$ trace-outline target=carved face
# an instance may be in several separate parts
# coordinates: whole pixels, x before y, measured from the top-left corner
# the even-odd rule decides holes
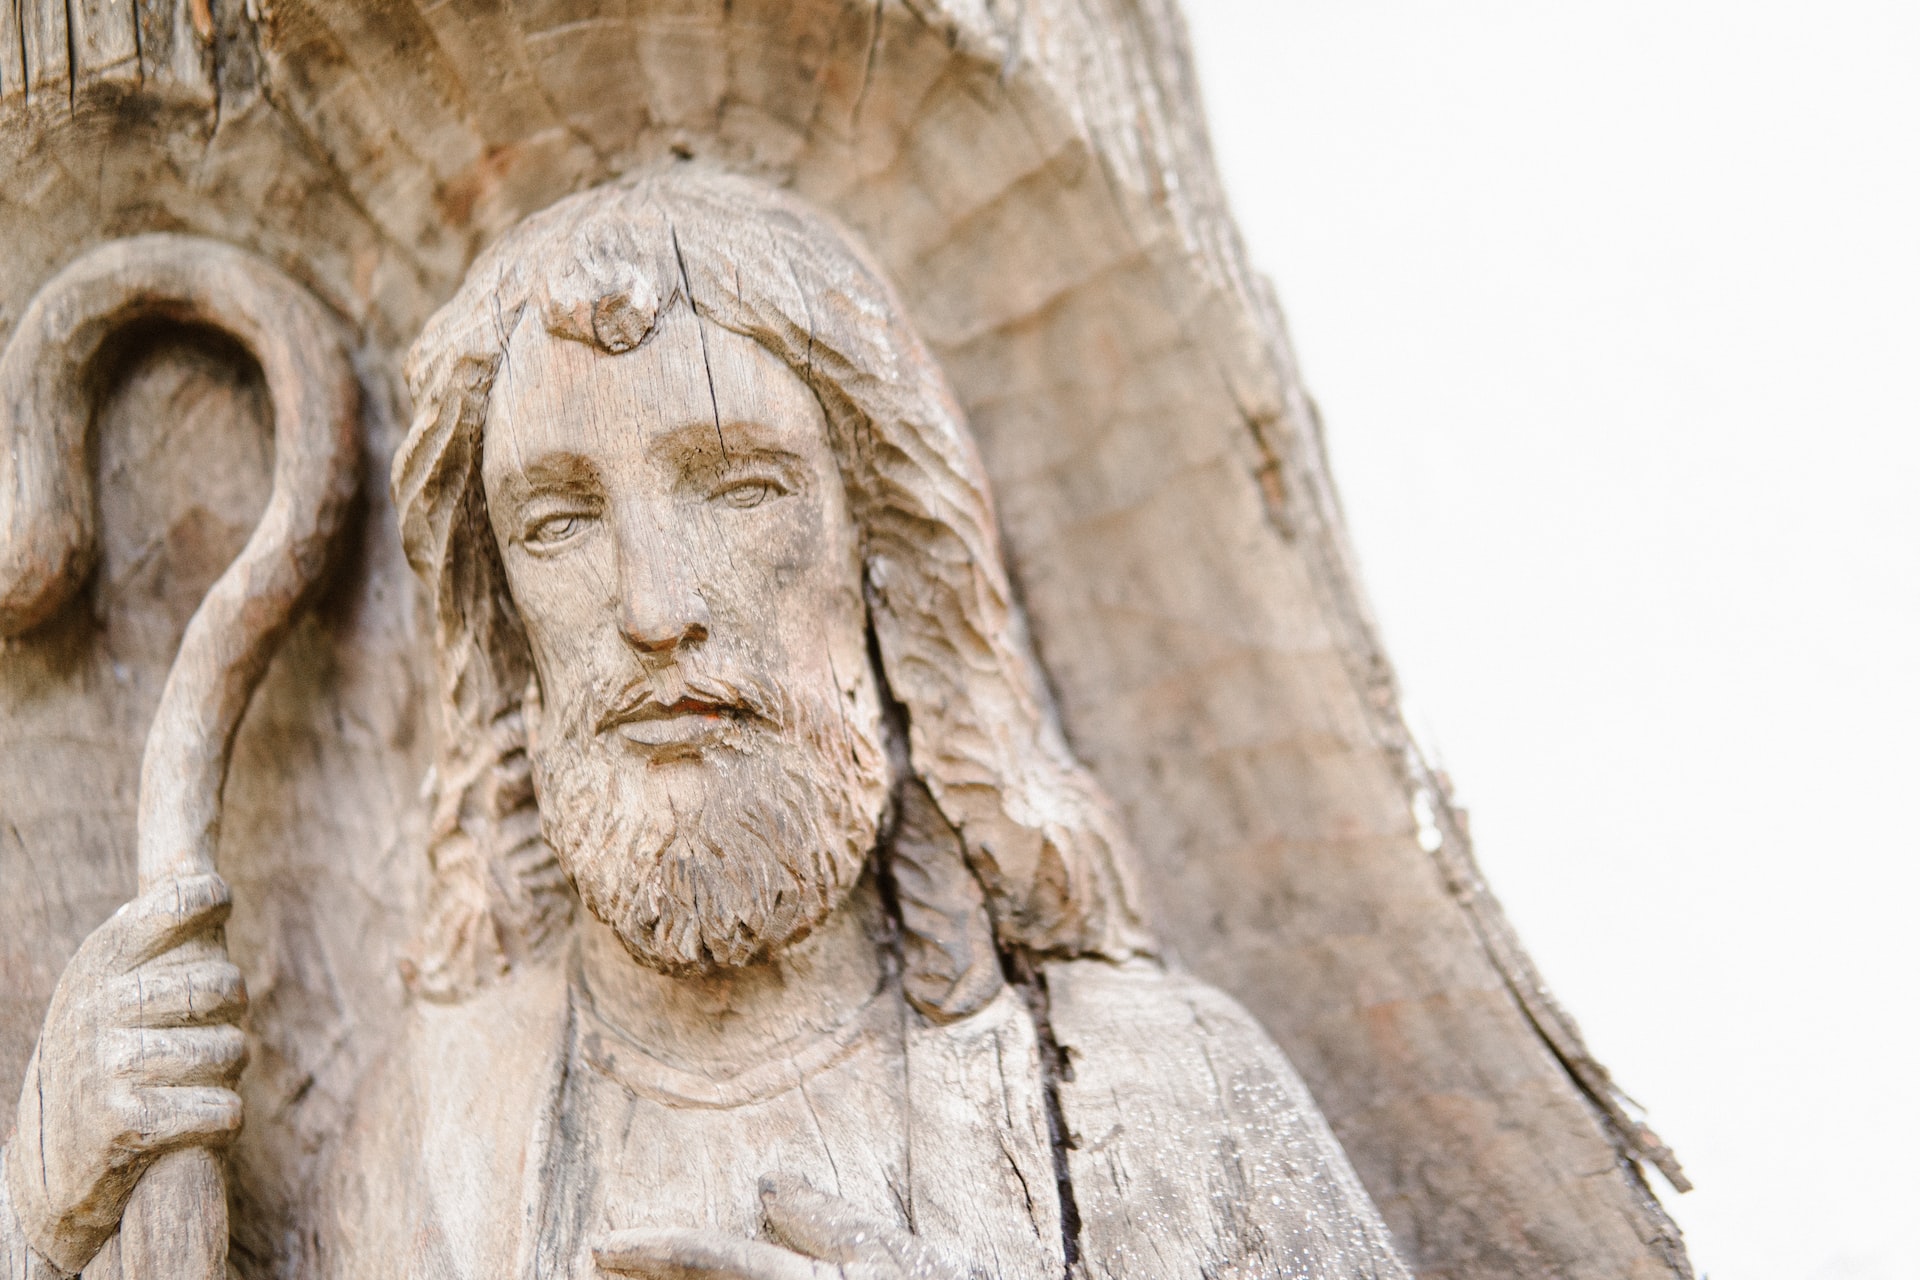
[[[821,921],[855,880],[874,841],[888,788],[875,678],[868,661],[859,547],[821,405],[804,381],[760,345],[677,307],[644,345],[621,355],[552,336],[530,319],[513,334],[494,388],[484,435],[484,487],[492,527],[535,662],[541,694],[531,745],[544,831],[588,908],[618,933],[634,956],[665,971],[700,971],[758,961]]]

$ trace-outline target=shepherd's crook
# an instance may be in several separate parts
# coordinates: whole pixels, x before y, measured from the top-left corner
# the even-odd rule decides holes
[[[336,322],[308,292],[266,261],[232,246],[194,236],[158,234],[109,242],[68,265],[38,292],[0,356],[0,422],[8,445],[0,467],[0,635],[15,636],[47,618],[86,577],[94,558],[94,506],[87,448],[103,343],[130,322],[157,317],[224,330],[250,350],[264,372],[274,417],[275,461],[270,502],[246,546],[206,595],[190,621],[164,687],[143,756],[138,812],[138,873],[142,894],[167,881],[213,871],[222,794],[236,731],[254,689],[303,594],[318,575],[356,486],[359,391]],[[85,1273],[156,1280],[226,1280],[227,1206],[221,1166],[204,1147],[163,1156],[148,1169],[129,1202],[119,1232]]]

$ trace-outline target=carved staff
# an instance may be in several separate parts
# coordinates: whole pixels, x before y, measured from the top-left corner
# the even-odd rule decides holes
[[[170,880],[213,871],[223,789],[241,716],[303,593],[317,577],[357,484],[358,387],[335,321],[306,290],[266,262],[235,247],[197,237],[161,233],[109,242],[68,265],[37,293],[0,358],[0,407],[9,446],[0,466],[0,635],[16,635],[48,617],[85,578],[95,557],[94,508],[87,447],[100,348],[131,321],[157,317],[224,330],[248,348],[264,371],[274,416],[275,461],[271,498],[246,546],[206,595],[191,619],[166,681],[144,751],[138,807],[138,873],[142,894]],[[122,1218],[118,1252],[120,1274],[162,1280],[225,1280],[228,1239],[226,1194],[220,1164],[205,1148],[165,1155],[146,1171]],[[201,945],[224,946],[218,934]]]

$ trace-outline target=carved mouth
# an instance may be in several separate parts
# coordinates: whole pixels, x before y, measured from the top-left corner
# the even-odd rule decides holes
[[[744,705],[711,700],[689,693],[667,704],[648,696],[602,717],[598,730],[603,733],[611,731],[628,741],[643,747],[664,747],[697,745],[717,736],[733,725],[752,717],[755,713]]]

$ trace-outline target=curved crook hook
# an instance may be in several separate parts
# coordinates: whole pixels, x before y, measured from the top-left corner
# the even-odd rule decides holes
[[[41,288],[0,355],[0,422],[8,445],[0,464],[0,635],[16,635],[49,617],[84,579],[94,560],[93,498],[87,456],[97,358],[106,340],[130,322],[155,316],[221,329],[243,343],[263,368],[274,415],[275,457],[271,496],[252,537],[196,608],[164,687],[143,755],[138,814],[138,869],[142,893],[173,878],[212,871],[222,792],[240,719],[295,608],[319,573],[357,485],[359,387],[334,320],[306,290],[267,262],[231,245],[192,236],[160,233],[110,242],[76,259]],[[142,1178],[123,1218],[118,1259],[124,1274],[222,1280],[226,1273],[226,1204],[219,1165],[203,1148],[164,1156]]]
[[[189,624],[166,683],[143,759],[139,816],[141,888],[166,878],[208,870],[232,738],[249,698],[302,593],[317,575],[357,483],[358,387],[334,320],[307,291],[268,263],[231,245],[193,236],[158,233],[110,242],[72,262],[41,288],[0,356],[0,402],[9,446],[0,462],[0,634],[15,635],[48,618],[82,581],[94,560],[93,501],[86,446],[93,410],[94,366],[105,341],[132,321],[155,316],[221,329],[241,342],[263,367],[274,413],[275,461],[271,498],[247,545],[204,598]]]

